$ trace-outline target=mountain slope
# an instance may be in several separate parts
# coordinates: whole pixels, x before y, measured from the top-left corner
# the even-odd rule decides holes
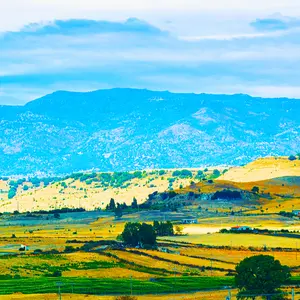
[[[0,152],[1,158],[0,173],[5,175],[18,174],[26,174],[40,172],[47,174],[68,173],[75,171],[96,168],[102,171],[115,171],[151,168],[194,167],[223,164],[237,165],[246,163],[260,156],[273,155],[284,155],[297,152],[300,142],[300,121],[298,115],[300,108],[300,101],[293,99],[269,99],[255,98],[245,95],[178,94],[167,92],[155,92],[147,90],[123,89],[111,89],[86,93],[56,92],[31,102],[21,107],[0,106]]]
[[[300,160],[295,160],[291,161],[286,157],[280,157],[276,158],[272,157],[258,159],[242,167],[231,168],[230,170],[217,179],[220,180],[226,180],[236,182],[251,182],[270,179],[275,178],[289,176],[300,176]]]

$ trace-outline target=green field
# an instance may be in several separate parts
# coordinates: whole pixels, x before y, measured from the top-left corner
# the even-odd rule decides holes
[[[178,292],[186,292],[210,290],[224,289],[227,287],[234,287],[234,277],[172,277],[174,278],[167,277],[157,278],[152,281],[148,280],[114,279],[100,279],[78,278],[47,278],[35,278],[0,280],[0,295],[17,293],[32,294],[54,293],[58,291],[58,283],[61,283],[61,292],[64,293],[108,295],[132,293],[137,295],[140,294],[160,294]],[[294,277],[290,280],[290,284],[294,285],[300,283],[300,277]]]
[[[215,289],[221,289],[227,286],[231,286],[235,283],[232,277],[175,277],[171,278],[169,277],[157,278],[152,281],[148,280],[122,279],[113,279],[67,278],[57,278],[42,277],[36,278],[0,280],[0,294],[5,295],[3,294],[21,293],[26,294],[49,293],[54,293],[58,291],[57,283],[61,281],[61,289],[62,293],[93,294],[122,294],[131,293],[131,287],[134,294],[168,293],[177,292],[185,292]]]

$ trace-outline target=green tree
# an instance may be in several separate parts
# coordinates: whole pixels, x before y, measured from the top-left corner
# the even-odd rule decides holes
[[[108,204],[108,209],[111,210],[113,210],[113,212],[116,208],[115,201],[112,197],[110,200],[109,206]]]
[[[134,197],[132,202],[131,205],[132,210],[133,209],[137,209],[138,207],[137,199]]]
[[[139,244],[140,240],[139,231],[140,233],[140,228],[141,224],[139,223],[134,223],[128,222],[130,223],[126,223],[123,231],[121,235],[124,242],[129,245],[132,246],[136,246]]]
[[[8,192],[8,199],[11,199],[15,197],[17,193],[17,189],[15,187],[11,187],[9,191]]]
[[[199,177],[203,177],[204,174],[202,170],[198,170],[197,175]]]
[[[259,193],[259,187],[255,186],[250,190],[254,193]]]
[[[153,228],[157,236],[172,236],[174,235],[174,231],[173,224],[169,221],[165,222],[154,221],[153,224]]]
[[[144,223],[142,223],[140,229],[139,233],[140,237],[140,242],[141,242],[143,246],[152,246],[156,244],[156,234],[152,225]]]
[[[141,223],[134,223],[128,222],[130,223],[126,223],[123,231],[121,235],[124,242],[128,245],[134,247],[139,245],[144,246],[154,246],[156,243],[156,234],[153,226],[145,223],[139,224]]]
[[[245,299],[250,298],[255,299],[258,295],[263,294],[274,294],[280,292],[279,287],[283,284],[289,279],[291,275],[288,267],[283,265],[277,260],[275,260],[273,256],[265,255],[259,255],[246,258],[242,261],[236,266],[236,270],[235,283],[239,290],[238,299]],[[270,296],[266,296],[268,300],[271,299]],[[248,295],[253,295],[251,297]]]
[[[287,158],[291,161],[293,161],[297,159],[296,156],[292,155],[291,155]]]
[[[121,205],[118,203],[117,207],[114,212],[115,214],[115,218],[117,219],[121,219],[123,215],[123,213]]]
[[[54,213],[54,218],[59,219],[60,219],[60,214],[57,212]]]
[[[215,177],[215,178],[220,176],[220,171],[216,169],[214,169],[213,172],[213,177]]]

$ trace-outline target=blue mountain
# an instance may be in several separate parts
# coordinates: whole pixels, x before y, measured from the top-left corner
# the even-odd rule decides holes
[[[235,95],[222,95],[175,93],[133,89],[110,89],[83,93],[60,91],[55,92],[21,106],[0,106],[0,156],[1,160],[0,173],[4,175],[21,174],[63,174],[80,170],[97,169],[104,171],[119,171],[150,168],[197,167],[211,165],[238,165],[246,163],[258,157],[272,155],[288,155],[300,151],[300,100],[281,98],[276,99],[256,98],[241,94]]]

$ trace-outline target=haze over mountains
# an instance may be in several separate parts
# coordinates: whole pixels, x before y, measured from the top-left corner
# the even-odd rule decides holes
[[[0,155],[1,159],[0,173],[4,175],[41,173],[48,174],[59,174],[95,168],[104,171],[118,171],[150,168],[195,167],[220,164],[237,165],[246,163],[258,157],[273,155],[287,155],[299,152],[300,138],[300,101],[295,99],[271,99],[255,98],[245,95],[178,94],[174,93],[131,89],[112,89],[83,93],[59,91],[28,103],[24,106],[0,106]]]

